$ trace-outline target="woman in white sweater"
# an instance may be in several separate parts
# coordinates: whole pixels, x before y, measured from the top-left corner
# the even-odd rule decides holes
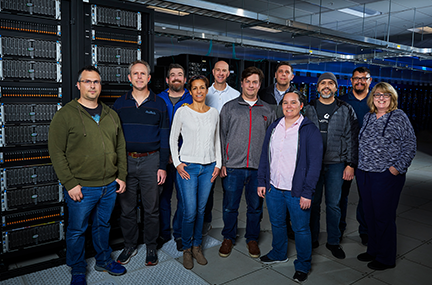
[[[217,110],[206,105],[205,100],[209,86],[209,80],[204,76],[193,76],[188,83],[188,88],[193,99],[193,103],[179,108],[175,114],[171,128],[170,141],[170,147],[173,163],[177,170],[177,179],[179,188],[177,193],[181,195],[183,204],[182,240],[183,246],[183,264],[186,269],[193,269],[193,256],[201,266],[208,263],[202,252],[202,231],[205,208],[212,185],[219,174],[221,166],[221,150],[219,134],[219,114]],[[179,140],[181,134],[182,140],[181,147],[179,152]]]

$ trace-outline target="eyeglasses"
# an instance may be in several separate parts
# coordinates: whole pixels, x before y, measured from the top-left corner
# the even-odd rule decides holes
[[[377,93],[373,94],[374,98],[378,98],[382,97],[386,98],[386,99],[391,97],[391,94],[389,93]]]
[[[93,85],[91,84],[97,85],[101,84],[101,81],[97,80],[93,81],[89,80],[81,80],[80,82],[85,84],[88,85]]]
[[[352,80],[355,82],[362,81],[360,82],[365,82],[369,80],[371,78],[369,77],[352,77]]]

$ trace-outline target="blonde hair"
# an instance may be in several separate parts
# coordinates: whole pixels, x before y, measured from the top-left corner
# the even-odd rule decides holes
[[[374,104],[374,98],[373,94],[375,94],[376,90],[379,89],[385,93],[391,94],[390,99],[390,104],[388,110],[385,112],[388,113],[397,109],[398,101],[398,96],[397,92],[394,88],[393,86],[386,82],[378,82],[380,83],[376,84],[369,94],[367,101],[367,105],[368,105],[370,109],[370,113],[377,113],[377,109],[375,105]]]

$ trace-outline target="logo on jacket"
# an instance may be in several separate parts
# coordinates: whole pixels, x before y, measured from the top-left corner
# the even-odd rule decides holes
[[[146,110],[146,114],[156,115],[156,112],[152,111]]]
[[[265,122],[266,120],[267,122],[267,116],[263,116]]]

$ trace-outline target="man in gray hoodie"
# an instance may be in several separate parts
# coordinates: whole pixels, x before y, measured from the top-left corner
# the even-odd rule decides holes
[[[260,231],[260,223],[262,215],[262,206],[263,200],[257,195],[257,171],[262,147],[267,127],[277,118],[271,106],[259,99],[257,95],[264,77],[263,73],[259,68],[249,67],[242,72],[241,79],[242,93],[239,97],[228,102],[223,107],[220,114],[220,126],[222,149],[222,165],[221,174],[224,192],[223,203],[223,216],[224,226],[222,233],[224,240],[219,250],[219,255],[227,258],[230,254],[237,235],[237,221],[239,205],[244,187],[247,206],[247,220],[245,237],[250,256],[257,259],[260,255],[260,250],[258,246],[258,239]]]

